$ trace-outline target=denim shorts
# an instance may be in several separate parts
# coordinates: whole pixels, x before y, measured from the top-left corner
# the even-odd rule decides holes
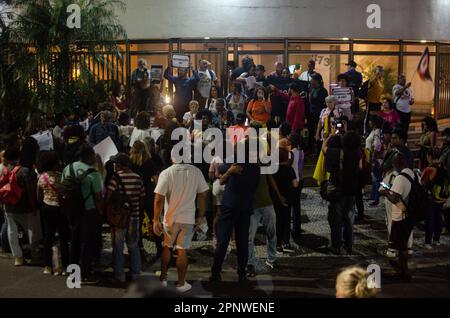
[[[181,249],[181,250],[190,249],[192,245],[193,232],[194,226],[193,224],[188,224],[174,223],[169,226],[164,224],[164,238],[163,245],[170,248]]]

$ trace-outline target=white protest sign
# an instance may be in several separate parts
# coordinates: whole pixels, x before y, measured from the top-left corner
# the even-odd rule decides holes
[[[246,84],[248,88],[249,90],[250,88],[250,90],[254,88],[256,84],[256,78],[254,76],[250,76],[246,78]]]
[[[152,77],[150,77],[152,81],[161,81],[162,79],[162,74],[163,66],[161,65],[151,65],[151,71],[150,69],[151,76]]]
[[[40,151],[45,151],[52,150],[54,149],[53,138],[52,133],[49,131],[44,131],[46,132],[38,133],[37,134],[30,136],[32,137],[36,140],[39,146]]]
[[[341,108],[346,109],[351,108],[352,97],[351,92],[351,88],[345,87],[347,88],[333,88],[332,91],[333,96],[335,97],[337,101],[337,105]]]
[[[88,131],[89,127],[89,119],[86,119],[86,120],[79,123],[83,128],[85,132]]]
[[[190,64],[190,57],[189,55],[173,54],[172,57],[172,66],[175,68],[189,68]]]
[[[104,164],[111,159],[110,158],[110,157],[116,155],[118,152],[116,146],[110,137],[108,137],[98,144],[93,148],[96,154],[100,155],[101,159]]]

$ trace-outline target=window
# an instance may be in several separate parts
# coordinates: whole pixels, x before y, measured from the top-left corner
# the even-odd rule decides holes
[[[223,50],[225,46],[224,47],[224,43],[220,42],[206,42],[204,43],[183,43],[182,42],[181,47],[183,51],[206,51]]]
[[[354,44],[354,51],[377,52],[399,52],[400,48],[401,47],[397,44],[361,44],[357,43],[359,44]]]
[[[364,80],[372,79],[374,75],[376,66],[380,65],[384,67],[384,79],[383,83],[385,88],[384,93],[387,94],[392,94],[392,90],[393,86],[397,83],[398,76],[398,72],[399,58],[396,56],[389,56],[367,55],[356,55],[354,60],[358,65],[357,70],[363,74]]]
[[[406,56],[403,60],[403,71],[406,77],[407,82],[412,81],[412,87],[415,103],[413,107],[415,112],[422,113],[430,114],[432,107],[434,103],[434,86],[433,82],[425,82],[420,79],[416,72],[421,56]],[[435,74],[435,67],[436,61],[435,57],[430,57],[430,74],[434,80]]]
[[[238,43],[238,50],[241,51],[253,51],[272,50],[284,50],[284,43]]]
[[[327,90],[329,90],[331,84],[336,83],[338,75],[347,71],[347,66],[344,65],[348,62],[348,55],[324,54],[297,54],[293,53],[289,55],[289,64],[292,65],[296,64],[300,64],[302,72],[307,70],[307,65],[310,59],[314,59],[316,62],[316,71],[321,74],[324,81],[324,85]]]
[[[435,51],[436,53],[436,47],[433,45],[429,45],[425,44],[423,45],[404,45],[404,51],[407,52],[412,52],[423,53],[426,47],[428,47],[430,52],[434,53]]]
[[[288,50],[301,50],[322,51],[349,51],[349,44],[342,44],[338,43],[334,44],[312,43],[298,43],[292,42],[294,43],[289,43],[288,48]]]
[[[130,44],[130,50],[133,51],[168,51],[169,49],[169,44],[167,43],[141,43],[143,44],[139,43],[140,44],[134,43],[136,44]]]

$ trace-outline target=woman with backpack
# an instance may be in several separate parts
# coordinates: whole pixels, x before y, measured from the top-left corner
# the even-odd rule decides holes
[[[58,188],[60,188],[61,172],[57,153],[53,151],[40,152],[37,165],[40,175],[37,184],[37,196],[38,202],[42,204],[41,209],[41,216],[44,226],[44,274],[49,275],[54,271],[54,275],[67,275],[66,269],[69,264],[69,245],[70,231],[67,218],[61,210],[58,195],[59,195]],[[58,233],[61,254],[62,268],[52,268],[52,249],[56,233]]]
[[[440,246],[440,238],[443,228],[442,211],[444,203],[448,200],[450,193],[448,175],[446,170],[439,160],[440,160],[441,152],[439,148],[430,148],[427,154],[427,157],[429,165],[423,172],[421,178],[422,185],[425,187],[431,198],[431,204],[425,220],[425,249],[432,249],[432,244],[436,246]]]

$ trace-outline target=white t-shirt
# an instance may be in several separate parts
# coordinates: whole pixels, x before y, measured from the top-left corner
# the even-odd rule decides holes
[[[405,203],[408,203],[409,196],[411,189],[411,184],[409,180],[405,177],[400,174],[394,178],[393,184],[391,188],[391,191],[396,193],[400,195]],[[393,204],[392,207],[392,221],[400,221],[404,219],[405,215],[404,211],[398,206]],[[411,169],[407,168],[401,171],[407,174],[412,178],[415,179],[415,174]]]
[[[198,193],[202,193],[210,189],[200,169],[188,164],[175,164],[161,172],[154,192],[160,195],[165,196],[166,200],[164,210],[164,224],[169,226],[174,223],[191,224],[195,224],[195,200]]]
[[[212,70],[200,71],[199,69],[198,74],[198,75],[200,79],[197,85],[197,88],[199,92],[202,96],[203,98],[207,98],[210,96],[210,92],[213,82],[218,78]]]
[[[139,129],[135,127],[132,132],[130,139],[130,147],[132,147],[137,140],[144,142],[147,137],[151,138],[151,131],[150,129],[144,130]]]
[[[311,78],[312,79],[311,75],[315,73],[310,74],[308,71],[305,71],[300,75],[299,80],[311,82]]]
[[[401,97],[399,99],[396,95],[397,92],[403,89],[403,88],[404,87],[399,84],[397,84],[393,87],[393,91],[392,95],[395,102],[396,100],[397,109],[402,112],[406,113],[410,113],[411,111],[411,107],[410,103],[413,97],[412,89],[410,88],[406,89],[403,93]]]
[[[189,111],[187,112],[183,115],[183,121],[187,121],[188,122],[193,119],[195,119],[196,112],[195,114],[191,114],[191,112]]]
[[[293,158],[292,167],[295,173],[297,181],[300,181],[299,169],[298,165],[300,158],[300,154],[301,156],[299,149],[295,148],[292,150],[293,156]]]

